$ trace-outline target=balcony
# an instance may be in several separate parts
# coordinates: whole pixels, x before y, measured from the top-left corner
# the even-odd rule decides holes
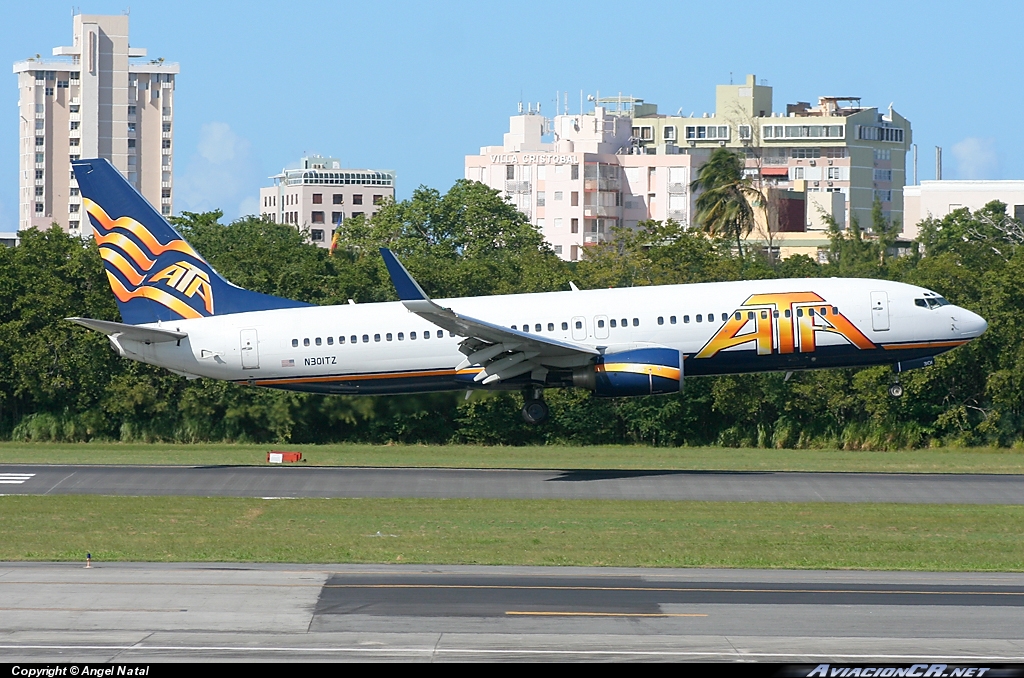
[[[784,157],[768,156],[762,157],[762,165],[788,165],[788,158]]]
[[[603,178],[599,179],[584,179],[584,191],[616,191],[620,190],[621,183],[619,179],[615,178]]]
[[[688,194],[688,185],[684,183],[668,183],[667,187],[668,193],[673,194]]]
[[[667,210],[667,219],[671,219],[684,226],[688,225],[688,216],[686,210]]]
[[[584,205],[584,218],[609,217],[617,217],[619,208],[614,206]]]

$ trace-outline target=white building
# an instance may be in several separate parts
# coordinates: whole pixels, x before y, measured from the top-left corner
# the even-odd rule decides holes
[[[394,198],[395,173],[389,170],[343,169],[338,159],[315,155],[302,158],[298,169],[286,169],[273,177],[274,185],[260,189],[260,215],[278,223],[294,224],[299,230],[308,230],[312,242],[323,247],[329,247],[335,227],[346,219],[362,215],[368,219],[375,215],[383,203]]]
[[[991,181],[957,180],[922,181],[920,185],[906,186],[904,190],[906,221],[904,236],[912,240],[919,235],[919,222],[930,217],[941,219],[957,209],[966,207],[973,212],[983,207],[991,201],[998,200],[1006,204],[1009,215],[1024,222],[1024,180],[995,180]]]
[[[73,45],[53,48],[53,57],[35,57],[13,64],[19,87],[19,229],[48,228],[53,222],[75,235],[91,235],[88,219],[82,217],[80,194],[69,163],[77,158],[107,158],[141,193],[165,215],[172,214],[173,93],[179,66],[161,59],[145,60],[147,50],[128,46],[128,15],[104,16],[76,14],[73,19]]]

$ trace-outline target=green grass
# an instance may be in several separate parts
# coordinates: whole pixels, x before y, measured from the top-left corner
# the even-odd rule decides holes
[[[1024,450],[987,448],[955,449],[928,449],[890,452],[829,450],[788,450],[708,447],[668,448],[632,446],[544,446],[498,447],[463,445],[348,445],[154,444],[86,443],[73,444],[0,442],[0,463],[243,465],[266,463],[266,452],[272,449],[301,450],[308,465],[464,467],[475,468],[564,468],[645,469],[835,471],[937,473],[1024,473]]]
[[[558,565],[671,567],[800,568],[846,568],[951,571],[1024,571],[1024,506],[682,502],[550,500],[328,499],[274,500],[219,498],[64,496],[0,496],[0,560],[81,561],[89,550],[96,561],[309,562]]]

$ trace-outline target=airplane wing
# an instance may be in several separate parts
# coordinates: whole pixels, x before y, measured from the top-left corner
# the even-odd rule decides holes
[[[177,341],[188,336],[186,332],[174,331],[166,329],[131,325],[108,321],[77,317],[65,319],[109,336],[120,336],[126,339],[147,343],[155,343]]]
[[[432,301],[389,249],[381,247],[380,251],[399,297],[407,309],[441,328],[465,338],[460,345],[460,351],[467,357],[455,368],[460,370],[477,364],[484,368],[474,379],[485,385],[531,372],[533,380],[543,381],[549,368],[569,368],[587,365],[600,353],[597,349],[585,345],[562,341],[505,327],[459,314]]]

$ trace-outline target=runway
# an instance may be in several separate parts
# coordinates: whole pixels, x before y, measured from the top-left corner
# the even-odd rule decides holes
[[[89,494],[135,496],[323,497],[379,497],[551,499],[666,500],[801,502],[864,502],[990,504],[1024,504],[1024,475],[904,474],[768,472],[561,470],[309,467],[206,466],[202,467],[136,466],[4,465],[0,467],[0,494]]]
[[[811,662],[912,661],[922,660],[1016,662],[1024,660],[1024,575],[730,570],[642,570],[597,568],[380,566],[350,565],[102,564],[86,570],[79,564],[16,563],[0,565],[0,661],[146,662],[185,658],[193,660],[399,660],[404,661],[659,660]]]

